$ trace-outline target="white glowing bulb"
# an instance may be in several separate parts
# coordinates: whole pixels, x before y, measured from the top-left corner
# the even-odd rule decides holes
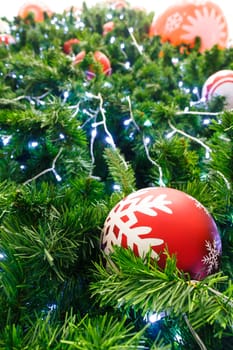
[[[177,132],[174,130],[172,131],[167,134],[166,133],[166,138],[169,139]]]
[[[133,120],[129,119],[126,119],[123,124],[126,126],[128,126],[131,122]]]
[[[113,44],[115,41],[116,39],[113,35],[110,39],[110,43]]]
[[[179,61],[179,59],[174,57],[173,59],[172,57],[172,62],[173,64],[177,64]]]
[[[106,138],[105,136],[105,141],[109,144],[113,146],[114,146],[114,143],[111,137],[107,136]]]
[[[149,321],[150,323],[154,323],[162,319],[162,314],[160,313],[155,313],[149,316]]]
[[[64,95],[64,99],[67,99],[69,95],[69,93],[70,92],[66,91],[62,94]]]
[[[128,69],[130,68],[130,62],[128,61],[126,62],[125,63],[125,68]]]
[[[144,142],[147,146],[151,141],[151,139],[149,137],[145,137],[144,140]]]
[[[5,257],[6,256],[2,253],[0,253],[0,260],[3,260]]]
[[[97,129],[95,128],[91,131],[91,135],[93,138],[96,137],[97,133]]]
[[[211,120],[209,118],[205,118],[203,121],[203,124],[206,125],[210,124]]]
[[[152,124],[150,120],[148,119],[144,122],[144,126],[145,126],[149,127],[152,126]]]
[[[113,190],[116,191],[120,191],[121,190],[121,186],[118,184],[114,184],[113,186]]]
[[[2,142],[5,147],[8,143],[9,143],[12,136],[2,136]]]
[[[57,173],[55,169],[52,169],[52,171],[57,181],[60,182],[62,179],[62,177]]]
[[[205,157],[206,159],[210,159],[210,154],[209,150],[206,150]]]
[[[40,144],[36,141],[31,141],[28,143],[28,147],[31,148],[35,148]]]

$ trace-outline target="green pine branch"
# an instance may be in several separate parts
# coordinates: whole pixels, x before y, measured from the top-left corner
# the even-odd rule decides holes
[[[95,268],[94,273],[96,281],[91,284],[92,296],[96,297],[101,306],[108,305],[125,310],[132,308],[141,312],[143,317],[151,312],[168,312],[175,316],[187,314],[190,322],[196,330],[207,324],[211,325],[216,324],[221,328],[231,327],[233,316],[232,309],[233,311],[232,287],[229,278],[221,273],[207,277],[204,281],[193,281],[176,269],[176,262],[174,257],[167,257],[166,267],[163,271],[157,267],[156,261],[151,263],[150,255],[143,259],[134,256],[133,252],[129,249],[124,249],[120,247],[115,247],[115,252],[106,258],[107,266],[95,263]],[[224,291],[220,293],[218,290],[222,283],[224,286]]]

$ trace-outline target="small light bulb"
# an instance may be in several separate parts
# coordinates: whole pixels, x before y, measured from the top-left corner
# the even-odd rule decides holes
[[[2,260],[6,257],[4,253],[0,253],[0,260]]]
[[[148,127],[152,126],[152,124],[150,120],[148,119],[144,122],[144,126]]]
[[[203,124],[206,125],[210,124],[211,120],[209,118],[205,118],[203,121]]]
[[[113,35],[110,39],[110,44],[113,44],[115,41],[116,39]]]
[[[151,141],[152,140],[148,137],[146,137],[145,136],[144,141],[147,146]]]
[[[114,184],[113,186],[113,190],[116,191],[120,191],[121,190],[121,186],[118,184]]]
[[[126,127],[127,126],[131,123],[132,119],[127,119],[126,120],[125,119],[123,123]]]
[[[96,137],[97,133],[97,129],[95,127],[93,130],[92,128],[91,135],[93,138]]]
[[[125,63],[125,68],[128,69],[130,68],[130,62],[128,61],[126,62]]]

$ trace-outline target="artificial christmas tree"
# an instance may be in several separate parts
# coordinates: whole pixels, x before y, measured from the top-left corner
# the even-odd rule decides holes
[[[233,236],[232,217],[233,201],[232,182],[233,176],[232,111],[225,107],[225,95],[212,96],[208,101],[200,97],[206,79],[218,70],[232,70],[233,49],[214,47],[200,53],[200,37],[191,48],[186,43],[176,46],[148,34],[155,14],[132,9],[129,5],[121,7],[102,3],[89,8],[84,4],[78,17],[72,9],[61,14],[51,14],[38,23],[31,14],[26,18],[17,17],[10,21],[4,18],[15,41],[13,45],[0,44],[0,239],[0,349],[136,349],[203,349],[220,350],[233,348],[232,339],[233,312],[232,287]],[[176,252],[164,249],[166,263],[160,267],[150,249],[141,257],[135,255],[131,249],[115,246],[108,256],[101,247],[101,236],[105,221],[111,211],[122,199],[140,189],[156,187],[179,190],[201,203],[213,218],[221,241],[221,259],[217,270],[198,280],[176,266]],[[83,52],[102,52],[111,61],[111,75],[102,74],[101,69],[96,63],[97,73],[89,80],[85,72],[93,61],[91,55],[85,55],[79,64],[74,64],[75,53]],[[64,43],[78,37],[78,43],[69,54],[64,52]],[[103,35],[103,26],[109,21],[115,22],[112,30]],[[167,234],[171,236],[178,230],[170,225]],[[187,236],[193,231],[191,216],[190,227],[185,226]],[[182,214],[178,222],[182,227]]]

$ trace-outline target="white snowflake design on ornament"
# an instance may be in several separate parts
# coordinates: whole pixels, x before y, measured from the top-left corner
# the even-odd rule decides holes
[[[183,17],[177,12],[168,17],[165,26],[165,32],[169,32],[168,33],[172,32],[180,27],[181,22],[182,24],[183,18]]]
[[[202,10],[195,10],[195,17],[187,16],[188,24],[183,24],[182,29],[188,33],[181,35],[181,38],[188,41],[193,40],[195,32],[195,37],[202,37],[203,46],[206,47],[205,43],[210,41],[210,37],[209,33],[207,28],[211,28],[211,37],[214,41],[207,46],[214,46],[217,42],[224,46],[226,38],[226,26],[224,21],[222,17],[217,14],[215,9],[213,7],[209,13],[207,7],[203,6]]]
[[[141,195],[148,192],[145,188],[130,195],[120,202],[110,213],[104,227],[104,241],[103,239],[104,251],[107,253],[112,252],[112,245],[122,245],[122,243],[125,239],[124,245],[130,248],[140,256],[144,256],[145,252],[148,252],[152,246],[158,246],[164,243],[164,239],[148,237],[147,236],[153,229],[149,226],[145,226],[131,227],[139,222],[135,212],[140,213],[145,215],[154,217],[158,215],[158,211],[161,211],[171,215],[174,212],[167,206],[173,203],[169,200],[166,200],[167,194],[162,194],[157,196],[153,195],[149,195],[141,199]],[[151,254],[152,258],[158,258],[158,254],[152,250]],[[126,232],[131,234],[126,236]]]
[[[213,240],[213,244],[212,245],[210,241],[206,241],[206,245],[205,243],[208,253],[208,255],[205,255],[202,260],[202,261],[206,266],[207,264],[207,272],[208,276],[212,272],[217,270],[219,265],[218,259],[220,255],[220,254],[217,248],[217,244],[216,240]]]

